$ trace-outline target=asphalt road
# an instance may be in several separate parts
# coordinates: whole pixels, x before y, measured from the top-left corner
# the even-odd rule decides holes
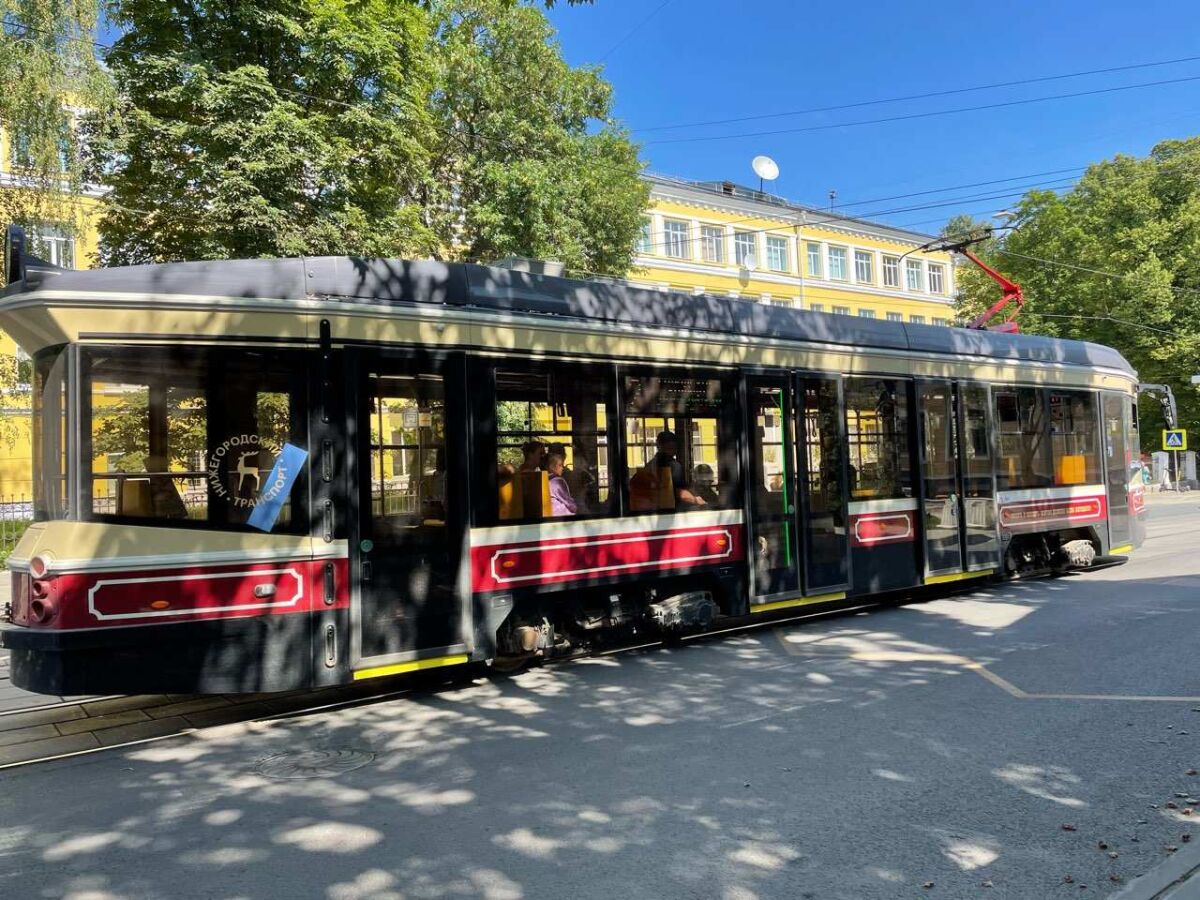
[[[1200,831],[1184,811],[1199,794],[1200,714],[1197,613],[1200,608],[1200,497],[1154,501],[1149,542],[1129,564],[1076,577],[1002,585],[933,602],[820,619],[535,670],[507,679],[464,680],[387,702],[225,729],[10,771],[0,776],[0,897],[86,900],[125,898],[323,898],[327,900],[582,898],[1045,898],[1110,895],[1141,873],[1197,849]]]

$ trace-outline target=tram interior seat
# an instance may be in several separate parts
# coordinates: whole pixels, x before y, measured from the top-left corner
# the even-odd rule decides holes
[[[671,470],[666,467],[658,467],[652,460],[632,475],[629,482],[630,492],[630,507],[632,511],[674,510],[675,506],[675,492]]]
[[[172,479],[168,477],[149,475],[144,478],[126,478],[121,481],[119,497],[118,515],[174,519],[187,518],[187,508]]]
[[[552,516],[548,474],[545,470],[525,471],[514,471],[511,466],[501,465],[498,474],[499,517],[503,520],[521,519],[531,517],[548,518]]]

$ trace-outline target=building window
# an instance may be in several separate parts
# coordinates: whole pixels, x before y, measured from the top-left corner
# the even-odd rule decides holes
[[[638,236],[635,248],[636,252],[644,254],[651,253],[653,249],[652,228],[652,223],[650,217],[642,217]]]
[[[835,305],[832,309],[833,314],[840,315],[850,315],[851,311],[849,307],[845,306]]]
[[[922,266],[920,261],[914,260],[907,260],[905,269],[906,273],[906,287],[908,291],[919,292],[922,290]]]
[[[884,287],[888,287],[899,288],[899,258],[895,256],[887,255],[882,256],[883,278]]]
[[[771,305],[782,307],[787,307],[789,308],[793,306],[793,302],[788,298],[772,298],[770,301]]]
[[[876,313],[874,310],[866,308],[859,308],[859,317],[871,319],[876,319]]]
[[[732,426],[734,392],[717,377],[627,375],[624,380],[625,396],[624,425],[628,471],[629,507],[633,513],[660,511],[684,512],[706,508],[729,506],[735,501],[733,490],[737,482],[736,443]]]
[[[734,235],[735,265],[742,267],[750,267],[757,264],[756,243],[756,235],[752,232],[736,231]]]
[[[610,512],[607,398],[612,387],[602,371],[564,366],[538,371],[496,370],[495,377],[496,467],[499,520],[537,520],[554,517],[603,515]]]
[[[788,239],[784,237],[772,236],[767,236],[766,240],[767,262],[768,267],[771,271],[784,272],[789,271]]]
[[[702,225],[701,230],[701,241],[702,257],[705,262],[714,263],[725,263],[725,229],[721,226]]]
[[[845,381],[845,400],[847,435],[849,445],[851,497],[857,500],[899,499],[913,496],[908,439],[907,400],[907,385],[904,381],[860,378],[850,378]]]
[[[932,320],[932,324],[936,326],[948,326],[949,322],[946,318],[934,317]]]
[[[928,271],[929,289],[930,293],[939,294],[944,293],[944,272],[942,264],[928,264]]]
[[[925,317],[922,315],[912,314],[909,319],[910,323],[915,324],[925,324]]]
[[[34,225],[29,230],[30,249],[33,255],[56,266],[71,269],[75,268],[75,239],[62,228],[50,225]]]
[[[846,281],[848,277],[847,268],[847,252],[845,248],[837,247],[828,247],[829,269],[829,277],[834,280]]]
[[[808,265],[808,273],[811,277],[822,278],[821,249],[821,244],[813,242],[808,242],[806,246]]]
[[[903,314],[896,312],[887,312],[886,317],[887,321],[894,322],[903,322]]]
[[[873,261],[872,254],[868,251],[862,251],[856,250],[854,254],[855,270],[855,280],[860,283],[873,283]]]
[[[672,258],[683,259],[690,258],[689,233],[689,226],[687,222],[675,220],[664,220],[664,243],[665,255]]]
[[[817,312],[824,312],[824,303],[811,303],[809,307],[810,311]]]

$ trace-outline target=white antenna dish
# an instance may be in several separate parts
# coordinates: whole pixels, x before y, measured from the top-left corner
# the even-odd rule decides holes
[[[753,271],[757,268],[757,264],[756,255],[752,252],[745,254],[742,265],[743,268]]]
[[[776,162],[770,157],[763,155],[758,155],[752,159],[752,167],[754,172],[759,176],[761,180],[772,181],[778,178],[779,174],[779,168]]]

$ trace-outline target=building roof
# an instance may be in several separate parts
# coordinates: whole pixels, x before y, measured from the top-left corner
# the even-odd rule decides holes
[[[1098,344],[1034,336],[902,323],[771,306],[717,296],[642,289],[617,280],[580,280],[471,264],[344,257],[311,257],[307,258],[187,262],[75,271],[38,267],[27,268],[26,278],[0,291],[5,301],[21,293],[22,302],[65,292],[152,296],[184,295],[200,304],[205,297],[302,301],[312,299],[413,306],[434,305],[474,309],[499,315],[526,314],[617,325],[855,347],[1101,368],[1136,374],[1118,351]]]
[[[650,173],[643,177],[660,196],[668,196],[673,192],[695,199],[736,206],[748,212],[756,208],[765,218],[774,215],[791,220],[798,225],[823,225],[842,228],[918,245],[932,241],[936,236],[845,214],[837,211],[799,204],[782,197],[728,181],[694,181]]]

